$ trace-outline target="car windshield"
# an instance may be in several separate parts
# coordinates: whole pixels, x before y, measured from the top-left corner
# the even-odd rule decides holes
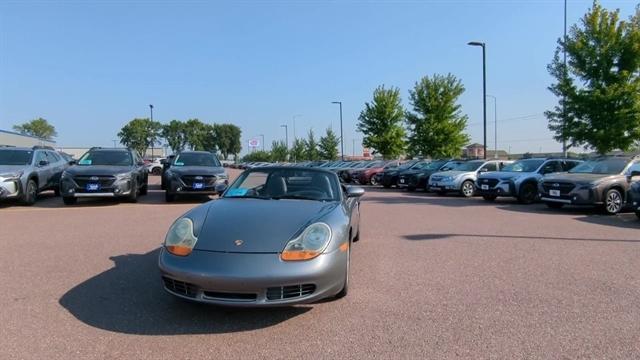
[[[411,160],[413,161],[408,161],[398,166],[398,169],[401,170],[413,168],[415,165],[419,163],[419,161]]]
[[[606,159],[591,160],[584,162],[578,165],[569,171],[571,173],[580,173],[603,174],[618,174],[622,172],[626,166],[629,160],[624,158],[610,158]]]
[[[438,170],[444,171],[455,170],[464,162],[458,161],[452,161],[448,162],[441,168]]]
[[[33,151],[23,150],[0,150],[0,165],[27,165],[31,163],[33,155]]]
[[[86,153],[82,156],[78,162],[78,165],[85,166],[95,165],[104,166],[131,166],[133,162],[130,153],[127,151],[91,151]]]
[[[270,169],[252,170],[246,171],[234,182],[224,194],[224,198],[254,198],[272,200],[290,199],[320,201],[340,201],[340,187],[338,177],[334,174],[319,170],[296,168],[274,168]]]
[[[437,170],[447,163],[446,161],[433,161],[435,162],[427,163],[429,164],[425,167],[423,167],[423,169],[428,170]]]
[[[374,161],[367,164],[368,165],[364,168],[370,168],[379,167],[383,165],[383,163],[379,161]]]
[[[479,168],[484,164],[484,161],[469,161],[464,163],[463,163],[456,167],[455,168],[456,171],[475,171]]]
[[[545,160],[522,160],[515,162],[504,167],[501,171],[508,172],[535,172],[542,164]]]
[[[213,154],[197,153],[183,153],[176,156],[173,162],[173,166],[191,166],[214,167],[219,167],[220,165],[219,161]]]

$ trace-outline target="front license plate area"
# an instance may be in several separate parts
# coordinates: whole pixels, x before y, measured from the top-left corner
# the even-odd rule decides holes
[[[406,183],[405,182],[405,180],[406,179],[403,178],[399,179],[399,182],[402,184]]]
[[[100,184],[96,183],[90,183],[86,184],[86,190],[89,191],[96,191],[100,190]]]
[[[489,188],[489,186],[487,185],[481,185],[481,189],[484,190],[488,190]]]
[[[204,184],[202,183],[193,183],[193,188],[197,190],[202,189],[204,188]]]
[[[560,190],[550,190],[549,192],[550,196],[552,196],[559,197],[560,195]]]

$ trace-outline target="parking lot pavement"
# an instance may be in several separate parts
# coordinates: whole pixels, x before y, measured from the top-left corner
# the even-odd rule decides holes
[[[157,269],[157,254],[167,228],[175,218],[201,201],[197,200],[165,204],[161,193],[156,186],[137,204],[83,201],[76,206],[64,207],[60,198],[44,198],[33,207],[3,206],[0,210],[0,267],[3,295],[0,299],[0,359],[88,359],[123,358],[135,359],[256,358],[419,358],[423,359],[466,358],[539,359],[560,358],[640,358],[640,223],[633,214],[608,217],[589,210],[568,208],[553,212],[542,205],[523,206],[507,200],[488,203],[479,198],[469,199],[370,188],[363,199],[361,241],[353,246],[350,294],[344,299],[305,306],[255,310],[220,308],[183,302],[163,293]]]

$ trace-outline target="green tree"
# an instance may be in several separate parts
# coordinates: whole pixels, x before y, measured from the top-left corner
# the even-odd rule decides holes
[[[603,154],[615,149],[628,150],[640,136],[640,7],[636,8],[635,14],[627,21],[620,21],[619,11],[609,11],[603,8],[598,1],[594,1],[593,6],[584,16],[579,24],[573,25],[566,39],[559,39],[553,60],[547,68],[556,81],[548,89],[560,99],[558,105],[545,113],[549,121],[549,129],[555,133],[554,139],[561,141],[564,137],[571,146],[585,146]],[[566,68],[561,55],[565,49],[567,56]]]
[[[144,155],[149,147],[153,147],[158,141],[160,137],[160,133],[162,125],[156,121],[152,121],[148,118],[135,118],[125,125],[120,131],[117,136],[120,138],[120,142],[126,146],[136,150],[139,154]]]
[[[403,127],[404,111],[401,102],[400,92],[398,88],[387,89],[383,86],[379,86],[374,90],[372,103],[365,103],[365,108],[361,112],[359,116],[358,131],[364,134],[363,141],[363,146],[372,148],[377,153],[381,154],[385,159],[396,158],[404,152],[405,148],[405,131]]]
[[[287,161],[288,151],[287,146],[284,141],[274,141],[272,142],[271,151],[271,161],[276,162],[282,162]]]
[[[53,138],[57,136],[57,133],[54,126],[50,124],[47,120],[39,117],[39,118],[26,122],[20,125],[14,125],[13,129],[19,133],[36,137],[46,140],[53,140]]]
[[[312,161],[319,160],[319,156],[318,145],[317,141],[316,141],[314,133],[312,129],[310,129],[308,133],[308,137],[305,141],[305,156],[306,160],[310,160]]]
[[[435,74],[432,78],[426,76],[416,83],[414,89],[410,91],[410,103],[414,112],[407,111],[405,115],[410,134],[408,139],[411,153],[431,157],[452,157],[460,155],[462,147],[469,142],[469,137],[464,131],[467,124],[467,116],[462,114],[458,99],[465,89],[461,82],[453,74],[441,75]]]
[[[290,157],[292,161],[297,161],[295,162],[303,161],[307,160],[306,154],[306,150],[305,141],[302,139],[295,138],[293,142],[292,146],[290,150]]]
[[[241,130],[238,126],[231,124],[220,124],[215,126],[215,131],[219,149],[224,159],[227,159],[230,154],[237,155],[241,150]]]
[[[184,150],[187,143],[186,128],[186,124],[178,120],[173,120],[167,124],[163,125],[161,131],[161,135],[167,142],[170,147],[174,153]]]
[[[321,137],[318,145],[320,158],[326,160],[334,160],[338,158],[338,150],[339,140],[338,138],[331,128],[327,128],[325,136]]]
[[[210,129],[208,125],[202,122],[198,119],[190,119],[185,122],[185,128],[186,144],[193,150],[205,150],[207,139]]]
[[[267,162],[271,161],[271,155],[269,152],[265,151],[254,151],[244,156],[243,159],[244,162]]]

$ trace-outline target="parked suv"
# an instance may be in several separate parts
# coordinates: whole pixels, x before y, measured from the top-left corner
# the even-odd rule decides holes
[[[33,205],[36,201],[38,193],[47,190],[54,190],[57,196],[58,193],[60,177],[63,171],[69,166],[69,162],[52,148],[37,146],[32,148],[20,147],[0,147],[0,199],[17,199],[22,203],[26,205]]]
[[[92,148],[79,159],[76,165],[69,168],[62,174],[60,189],[64,203],[68,205],[75,204],[78,198],[102,198],[109,197],[126,198],[132,202],[136,202],[139,195],[146,195],[148,190],[148,172],[143,161],[135,150],[130,149],[104,148]]]
[[[405,188],[409,191],[413,191],[422,187],[425,191],[428,189],[428,182],[431,175],[437,172],[451,170],[465,162],[461,160],[443,159],[431,161],[427,166],[420,169],[412,170],[407,170],[400,174],[397,183],[398,188]]]
[[[476,181],[476,192],[488,201],[493,201],[498,197],[504,196],[515,197],[521,204],[530,204],[537,200],[538,196],[538,182],[545,175],[552,173],[568,171],[582,162],[578,160],[571,159],[531,158],[520,160],[506,166],[498,172],[481,174]]]
[[[628,194],[632,180],[632,172],[640,170],[640,158],[636,157],[612,156],[598,158],[584,162],[565,173],[546,175],[539,183],[540,198],[551,208],[560,208],[566,204],[601,206],[607,214],[615,214],[621,211],[626,206],[629,199]]]
[[[174,201],[177,195],[197,194],[198,195],[210,195],[217,194],[216,186],[220,184],[228,185],[228,176],[217,157],[212,153],[204,151],[185,151],[177,154],[163,175],[165,187],[165,198],[167,202]]]
[[[397,185],[398,178],[400,173],[407,170],[414,169],[418,169],[428,164],[428,162],[423,160],[411,160],[402,164],[396,168],[387,169],[375,175],[376,182],[382,185],[386,188]]]
[[[431,175],[429,179],[429,190],[440,194],[444,194],[448,192],[457,192],[466,197],[472,197],[475,193],[475,182],[479,174],[498,171],[506,165],[511,163],[511,161],[493,160],[473,160],[463,163],[454,169],[443,172],[438,172]]]

